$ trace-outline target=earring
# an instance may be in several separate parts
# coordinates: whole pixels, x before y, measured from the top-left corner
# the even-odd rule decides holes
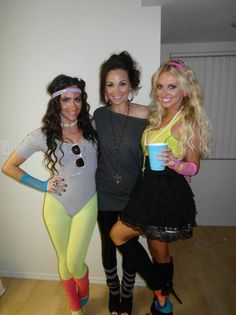
[[[134,98],[134,92],[132,89],[129,93],[128,100],[128,102],[132,102]]]
[[[107,97],[105,93],[104,96],[106,104],[108,104],[109,106],[110,102],[110,101]]]

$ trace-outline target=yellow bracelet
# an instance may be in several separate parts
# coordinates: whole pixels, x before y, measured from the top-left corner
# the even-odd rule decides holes
[[[184,167],[184,163],[180,163],[182,164],[175,170],[178,172],[182,171]]]

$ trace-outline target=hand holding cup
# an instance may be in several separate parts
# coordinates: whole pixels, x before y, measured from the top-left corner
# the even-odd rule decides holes
[[[148,144],[148,152],[151,170],[158,171],[164,170],[167,165],[166,163],[163,163],[163,161],[167,161],[168,159],[169,153],[168,145],[165,143],[154,143],[152,144]]]

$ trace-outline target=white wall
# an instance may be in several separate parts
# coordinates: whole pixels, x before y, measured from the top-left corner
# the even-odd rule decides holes
[[[98,1],[88,0],[24,0],[18,1],[10,0],[1,2],[0,15],[0,41],[1,45],[0,68],[0,82],[1,86],[0,101],[0,144],[7,139],[11,150],[18,144],[27,132],[38,127],[45,111],[48,98],[45,91],[46,84],[59,73],[80,76],[86,80],[88,93],[92,111],[98,106],[98,72],[100,64],[113,52],[128,50],[142,65],[143,73],[142,88],[136,101],[146,105],[149,101],[150,77],[159,65],[160,57],[160,7],[141,7],[141,0],[102,0]],[[20,277],[57,279],[57,260],[42,219],[43,194],[18,184],[0,173],[0,274]],[[192,187],[195,194],[198,208],[198,224],[203,225],[236,225],[234,193],[235,189],[236,161],[216,161],[202,161],[200,173],[192,180]],[[205,43],[162,46],[162,60],[168,59],[168,52],[199,51],[236,50],[236,42],[232,43]],[[90,281],[104,282],[104,274],[101,263],[100,238],[96,227],[89,250],[87,260],[90,267]],[[46,178],[47,174],[41,167],[41,155],[37,154],[24,164],[25,169],[39,178]],[[0,148],[0,165],[6,157]]]
[[[206,160],[201,162],[201,168],[199,174],[195,177],[192,180],[191,186],[195,194],[198,212],[197,221],[199,225],[220,226],[236,226],[236,214],[235,189],[236,167],[236,160]],[[236,52],[236,41],[234,42],[223,42],[201,43],[175,44],[167,44],[161,46],[161,60],[164,61],[168,59],[170,53],[177,53],[218,52]]]
[[[160,7],[141,7],[141,0],[101,0],[97,1],[91,0],[20,0],[1,1],[0,18],[0,40],[1,46],[0,69],[0,84],[1,88],[0,99],[0,145],[0,160],[1,166],[6,157],[3,153],[5,140],[9,143],[10,151],[22,140],[26,133],[39,126],[47,105],[48,97],[45,91],[47,85],[57,74],[64,73],[70,75],[80,76],[86,80],[87,84],[88,99],[91,106],[91,114],[98,105],[98,72],[100,64],[112,53],[127,50],[133,55],[142,66],[143,72],[142,88],[136,101],[145,104],[149,103],[150,80],[153,73],[159,65],[160,59]],[[0,217],[0,274],[28,278],[58,278],[56,257],[44,225],[42,215],[43,194],[27,188],[0,173],[0,196],[1,200]],[[100,238],[96,227],[89,250],[87,261],[90,267],[90,277],[92,281],[104,281],[104,272],[101,264],[100,243]],[[48,176],[41,166],[41,154],[37,154],[23,165],[27,171],[37,177],[43,179]]]

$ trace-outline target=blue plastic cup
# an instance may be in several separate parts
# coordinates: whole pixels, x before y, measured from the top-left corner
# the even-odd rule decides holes
[[[165,149],[169,146],[165,143],[154,143],[152,144],[148,144],[148,153],[149,157],[150,165],[151,170],[158,171],[164,170],[165,168],[165,166],[160,165],[164,163],[164,161],[158,160],[158,158],[157,154],[159,154],[161,150]],[[161,157],[160,155],[159,157]]]

